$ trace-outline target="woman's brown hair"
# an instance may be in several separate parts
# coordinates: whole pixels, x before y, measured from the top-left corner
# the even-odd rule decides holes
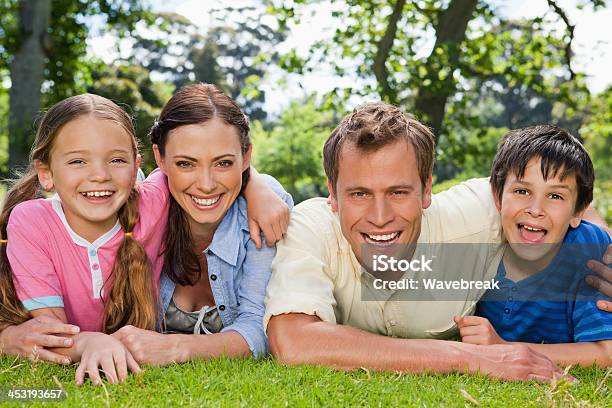
[[[152,143],[158,146],[160,154],[164,156],[169,132],[177,127],[192,124],[201,124],[216,118],[220,119],[227,124],[236,128],[238,132],[243,156],[248,151],[251,145],[249,134],[249,123],[247,118],[236,103],[229,97],[213,85],[200,83],[186,86],[177,91],[164,107],[158,119],[151,129],[149,134]],[[178,203],[171,197],[169,217],[165,238],[164,253],[164,270],[173,282],[182,285],[192,285],[199,281],[201,272],[197,257],[193,250],[191,234],[187,217]],[[250,172],[247,168],[242,174],[242,191],[248,182]]]
[[[125,233],[125,237],[118,251],[111,275],[114,284],[106,290],[108,294],[105,298],[103,330],[109,334],[128,324],[145,329],[155,329],[156,305],[152,291],[152,278],[151,267],[144,249],[131,235],[134,227],[138,220],[138,192],[133,188],[128,200],[119,211],[119,221]],[[68,98],[56,104],[47,111],[41,120],[29,158],[29,165],[21,177],[14,181],[7,193],[4,206],[0,215],[0,230],[3,238],[7,239],[7,225],[12,210],[21,202],[40,197],[42,188],[39,182],[36,169],[34,165],[36,161],[49,165],[54,142],[61,128],[69,122],[85,115],[91,115],[97,118],[111,121],[121,126],[131,138],[135,159],[138,153],[138,146],[131,118],[124,110],[108,99],[92,94],[84,94]],[[1,245],[0,250],[0,330],[9,325],[16,325],[28,320],[31,316],[22,306],[16,295],[10,264],[7,256],[6,245]]]

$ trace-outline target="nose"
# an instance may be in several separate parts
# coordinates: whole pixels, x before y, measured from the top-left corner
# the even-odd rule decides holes
[[[110,170],[106,163],[93,163],[91,169],[89,176],[90,181],[100,182],[104,182],[109,180],[112,178],[109,170]]]
[[[368,211],[367,220],[372,224],[377,227],[382,227],[392,221],[394,217],[394,213],[392,208],[386,197],[382,195],[378,197],[374,197]]]
[[[197,180],[196,185],[198,189],[205,193],[209,193],[213,191],[216,187],[216,182],[215,178],[211,169],[205,168],[199,174]]]
[[[543,207],[542,198],[534,195],[532,199],[529,202],[527,208],[524,210],[533,217],[538,218],[543,216],[545,212]]]

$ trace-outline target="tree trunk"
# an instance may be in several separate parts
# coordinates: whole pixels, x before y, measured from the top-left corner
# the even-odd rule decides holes
[[[40,108],[40,93],[43,79],[46,57],[44,47],[45,38],[49,24],[51,9],[51,0],[21,0],[19,15],[20,33],[20,45],[11,64],[11,87],[9,97],[9,169],[13,170],[18,166],[27,165],[28,154],[34,135],[33,122]]]
[[[439,132],[442,127],[446,102],[455,89],[452,73],[459,63],[459,48],[465,37],[468,22],[472,19],[478,0],[452,0],[447,9],[440,13],[436,31],[436,43],[426,63],[427,78],[431,79],[431,84],[427,86],[423,85],[419,88],[415,106],[417,112],[423,115],[426,122],[433,128],[435,133]],[[451,66],[441,66],[441,56],[435,51],[439,47],[445,47],[444,51],[447,55]],[[445,79],[438,79],[438,71],[441,67],[450,71]]]

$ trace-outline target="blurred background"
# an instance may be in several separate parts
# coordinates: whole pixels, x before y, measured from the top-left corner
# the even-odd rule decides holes
[[[509,129],[543,123],[558,124],[582,139],[593,160],[597,176],[595,204],[601,214],[612,223],[612,6],[603,0],[376,0],[292,1],[258,0],[212,1],[144,0],[0,0],[0,171],[5,179],[25,164],[40,113],[62,98],[85,92],[103,95],[120,103],[133,115],[142,146],[146,172],[154,167],[147,131],[176,88],[194,82],[214,83],[239,102],[251,121],[256,168],[276,177],[298,202],[312,196],[327,195],[322,164],[322,144],[339,120],[359,103],[380,99],[400,106],[433,128],[437,137],[437,160],[434,171],[436,192],[467,178],[488,175],[498,139]]]

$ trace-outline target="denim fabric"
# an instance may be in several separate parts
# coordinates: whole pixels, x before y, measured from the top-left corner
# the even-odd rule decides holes
[[[276,248],[268,248],[265,244],[259,251],[250,238],[247,214],[247,206],[244,198],[240,195],[228,210],[216,231],[209,247],[204,250],[208,264],[208,275],[216,305],[224,326],[221,332],[234,330],[244,337],[255,358],[268,355],[268,343],[263,328],[262,321],[265,309],[264,300],[267,285],[271,272],[271,264],[276,252]],[[160,282],[160,298],[164,314],[167,309],[175,288],[175,283],[162,271]],[[291,210],[294,202],[291,197],[274,178],[265,175],[269,185],[284,200]]]

